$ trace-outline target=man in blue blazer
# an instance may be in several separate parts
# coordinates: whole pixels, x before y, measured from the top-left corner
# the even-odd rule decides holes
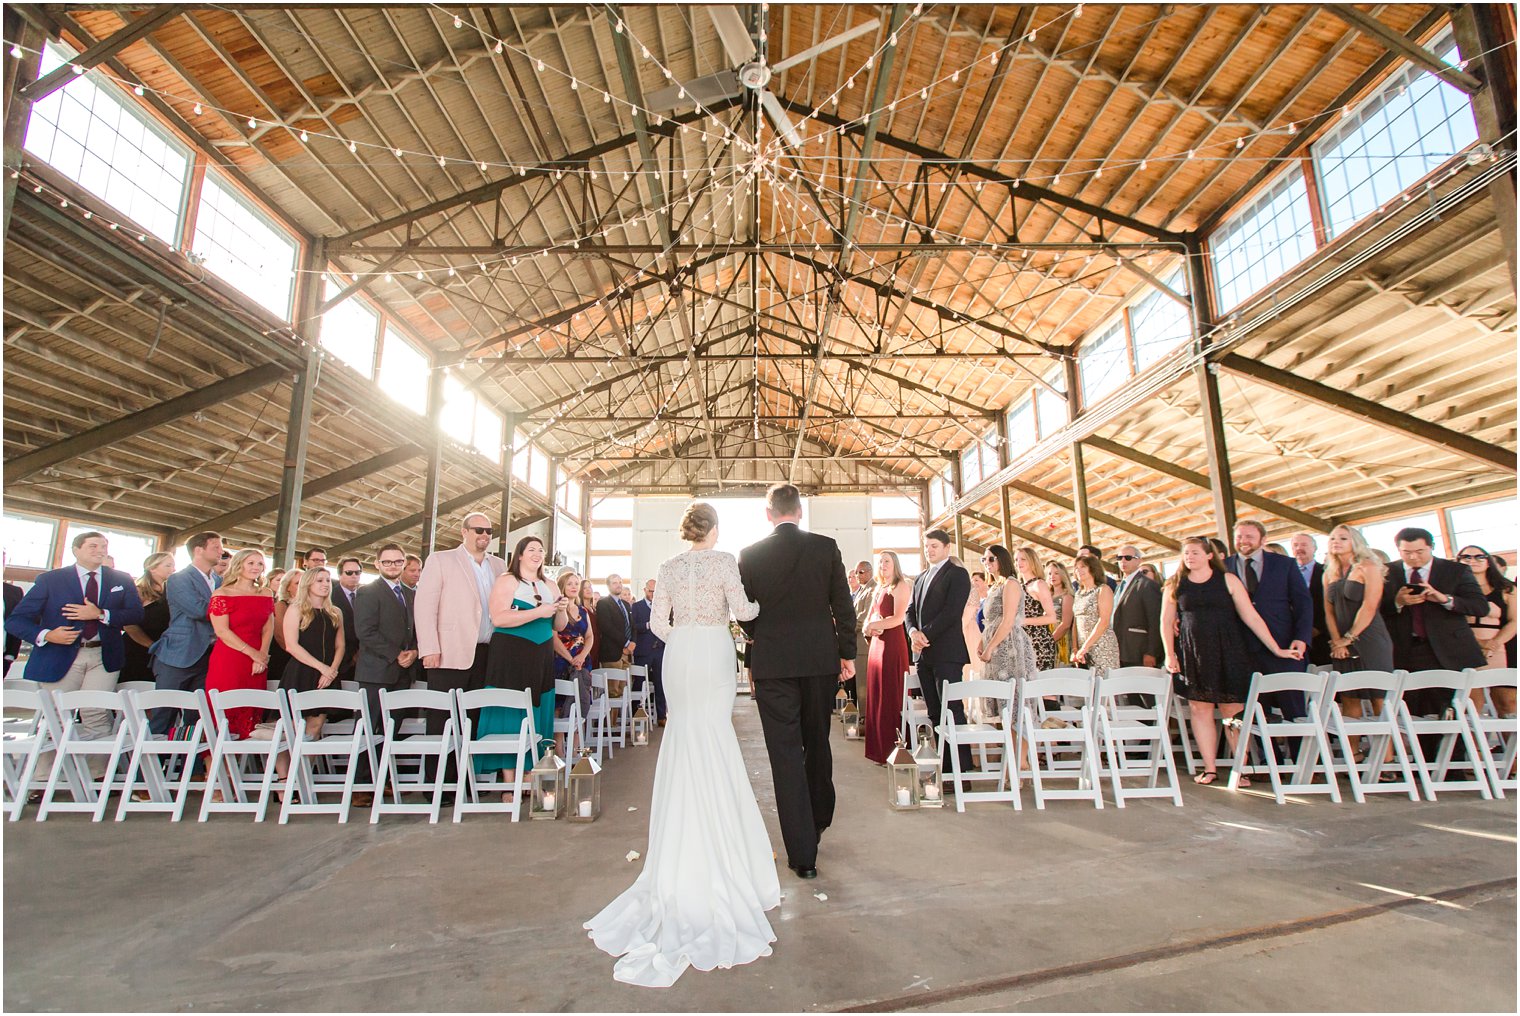
[[[194,690],[203,687],[210,653],[215,637],[208,615],[210,598],[222,580],[213,572],[222,555],[222,539],[215,532],[202,532],[191,537],[186,546],[192,563],[169,577],[165,584],[165,596],[170,612],[170,625],[150,649],[157,689]],[[172,729],[178,710],[160,709],[151,717],[150,726],[155,734],[165,734]]]
[[[651,630],[650,622],[657,580],[649,579],[644,585],[644,598],[635,602],[632,608],[632,623],[635,647],[633,655],[633,664],[647,667],[651,686],[655,717],[660,727],[665,724],[667,710],[661,675],[664,644]]]
[[[1293,559],[1264,549],[1266,534],[1264,526],[1256,520],[1242,520],[1236,526],[1234,536],[1237,553],[1226,558],[1225,569],[1242,580],[1256,608],[1279,646],[1298,648],[1306,654],[1312,637],[1314,616],[1312,599]],[[1298,661],[1277,657],[1256,638],[1248,639],[1253,669],[1265,673],[1308,670],[1307,657]],[[1302,693],[1286,692],[1278,694],[1276,704],[1287,719],[1305,716],[1306,703]]]
[[[124,659],[123,627],[142,623],[143,609],[134,581],[129,574],[103,565],[108,552],[108,539],[100,532],[83,532],[71,541],[75,564],[42,573],[5,622],[6,631],[34,645],[24,676],[29,680],[50,685],[55,692],[82,690],[114,691]],[[81,710],[81,731],[88,739],[110,736],[111,715],[107,710]]]

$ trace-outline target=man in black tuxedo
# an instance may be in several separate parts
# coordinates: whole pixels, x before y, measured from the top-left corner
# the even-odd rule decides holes
[[[1312,601],[1313,619],[1312,635],[1307,656],[1311,664],[1326,665],[1331,663],[1328,629],[1325,617],[1325,601],[1323,583],[1324,566],[1315,559],[1316,545],[1313,536],[1305,531],[1294,534],[1290,541],[1289,548],[1301,578],[1308,589]]]
[[[960,681],[964,666],[971,661],[960,624],[972,588],[967,570],[950,559],[950,537],[944,530],[934,529],[924,535],[924,550],[928,567],[915,580],[905,623],[930,719],[936,726],[941,721],[942,683]],[[970,748],[962,745],[959,752],[962,772],[973,770]],[[950,704],[954,724],[964,724],[966,720],[961,701]]]
[[[359,651],[360,641],[355,622],[355,602],[362,578],[362,564],[357,557],[344,557],[338,563],[339,575],[338,582],[331,598],[343,614],[345,642],[345,652],[338,676],[339,681],[354,680],[355,666]]]
[[[766,514],[775,532],[740,552],[739,568],[747,596],[761,606],[757,619],[742,624],[753,641],[750,657],[752,683],[770,760],[781,828],[790,867],[803,879],[815,878],[818,840],[831,823],[835,804],[830,743],[833,698],[840,682],[855,676],[855,616],[841,554],[834,539],[801,531],[801,494],[795,486],[779,483],[768,490]]]
[[[365,693],[373,730],[382,735],[384,728],[379,695],[381,687],[397,692],[412,685],[412,667],[417,658],[414,593],[399,582],[406,557],[400,545],[392,543],[380,548],[375,561],[381,579],[360,588],[354,596],[354,625],[358,635],[358,650],[355,656],[355,678]],[[354,802],[362,806],[370,795],[357,795]],[[368,775],[361,772],[361,782]]]
[[[1390,565],[1385,581],[1381,610],[1393,639],[1395,667],[1412,672],[1433,669],[1459,670],[1484,666],[1485,656],[1469,625],[1468,616],[1485,616],[1490,607],[1470,569],[1463,564],[1433,556],[1433,536],[1427,530],[1411,527],[1400,530],[1394,537],[1401,560]],[[1410,692],[1405,698],[1415,716],[1442,712],[1450,703],[1449,697],[1437,689]]]

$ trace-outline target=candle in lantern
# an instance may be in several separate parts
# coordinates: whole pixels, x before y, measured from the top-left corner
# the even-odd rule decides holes
[[[846,733],[848,737],[853,738],[857,736],[858,732],[858,728],[854,726],[847,727]]]
[[[909,805],[910,801],[910,792],[908,788],[904,787],[898,787],[896,791],[896,799],[899,806],[905,807]]]
[[[940,797],[940,787],[935,783],[931,782],[925,784],[923,789],[925,797],[930,800],[938,800]]]
[[[550,791],[545,791],[542,796],[542,810],[547,811],[554,811],[556,806],[556,797],[554,792]]]
[[[578,807],[580,818],[590,818],[592,811],[592,803],[589,801],[580,801]]]

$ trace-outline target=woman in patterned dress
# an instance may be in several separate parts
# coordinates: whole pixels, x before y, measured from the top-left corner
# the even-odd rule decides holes
[[[1075,597],[1074,617],[1077,642],[1072,655],[1072,664],[1093,670],[1099,677],[1120,665],[1119,645],[1112,629],[1114,595],[1104,579],[1098,558],[1082,557],[1075,560],[1079,590]]]
[[[1021,582],[1025,592],[1022,621],[1034,650],[1037,670],[1053,669],[1058,663],[1056,644],[1049,627],[1058,622],[1049,587],[1044,578],[1040,562],[1034,549],[1022,545],[1016,552],[1017,580]]]
[[[1028,633],[1029,629],[1017,622],[1025,615],[1026,586],[1011,579],[1015,561],[1006,549],[998,544],[987,548],[983,561],[988,569],[990,590],[985,602],[984,615],[985,623],[979,657],[982,662],[982,677],[989,680],[1013,681],[1033,676],[1037,670],[1035,650]]]

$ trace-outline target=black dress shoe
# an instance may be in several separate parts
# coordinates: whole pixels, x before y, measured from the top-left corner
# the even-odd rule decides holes
[[[800,867],[789,865],[799,878],[805,880],[816,879],[818,875],[817,867]]]

